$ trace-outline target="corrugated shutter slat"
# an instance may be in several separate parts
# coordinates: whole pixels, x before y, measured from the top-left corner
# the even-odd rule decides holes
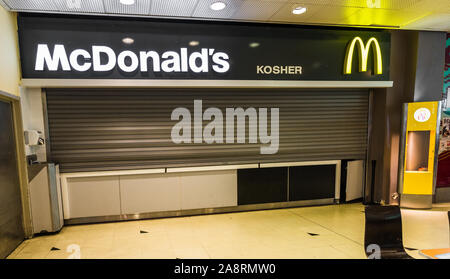
[[[363,159],[366,153],[367,129],[368,91],[363,89],[329,90],[270,89],[265,90],[233,89],[47,89],[47,106],[52,160],[60,163],[61,172],[96,171],[192,166],[297,161],[331,160],[336,159]],[[225,108],[229,107],[280,108],[280,144],[278,154],[260,155],[260,144],[215,144],[174,144],[171,139],[171,129],[178,121],[171,121],[171,112],[178,107],[187,107],[193,116],[194,111],[193,104],[196,99],[203,100],[203,110],[212,107],[220,108],[225,116]],[[203,126],[209,122],[204,120]]]

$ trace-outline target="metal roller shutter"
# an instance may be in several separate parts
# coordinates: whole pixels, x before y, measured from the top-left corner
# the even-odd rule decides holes
[[[272,89],[268,90],[228,89],[173,89],[47,89],[46,94],[51,156],[51,160],[60,163],[61,172],[96,171],[170,167],[296,161],[305,161],[343,159],[363,159],[366,155],[368,104],[368,91],[363,89],[331,90],[300,90]],[[212,144],[174,144],[171,139],[171,129],[178,121],[171,121],[171,112],[178,107],[189,108],[193,119],[194,109],[194,102],[197,98],[203,100],[203,111],[209,107],[221,108],[225,118],[225,107],[279,108],[280,134],[278,153],[271,155],[260,155],[260,144]],[[210,121],[203,121],[204,126]]]

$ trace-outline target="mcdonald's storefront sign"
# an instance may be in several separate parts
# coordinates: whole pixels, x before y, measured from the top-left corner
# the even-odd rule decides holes
[[[390,31],[375,29],[355,29],[238,23],[228,23],[194,21],[186,22],[164,20],[97,18],[69,18],[62,16],[45,17],[28,14],[20,14],[18,18],[19,40],[23,79],[155,79],[244,80],[365,81],[389,81]],[[133,38],[133,44],[123,43],[124,37]],[[191,42],[198,42],[194,46]]]
[[[352,74],[352,61],[354,56],[355,48],[359,49],[358,53],[359,61],[359,72],[366,72],[369,56],[369,52],[371,48],[373,51],[373,58],[374,74],[379,75],[383,74],[383,68],[382,55],[379,43],[375,37],[371,37],[365,45],[363,41],[360,37],[355,37],[348,45],[344,65],[344,74]]]

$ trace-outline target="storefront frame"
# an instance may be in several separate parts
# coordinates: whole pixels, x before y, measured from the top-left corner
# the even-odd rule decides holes
[[[292,162],[220,166],[191,167],[181,168],[166,168],[142,170],[96,172],[76,173],[65,173],[61,174],[62,197],[64,209],[64,224],[76,224],[146,219],[224,213],[306,206],[322,205],[339,203],[341,183],[341,160],[333,160],[331,161],[320,161]],[[336,165],[335,188],[335,197],[331,199],[325,199],[298,201],[293,201],[270,203],[208,208],[153,212],[134,214],[122,214],[106,216],[73,218],[65,215],[68,211],[67,179],[73,177],[96,177],[120,175],[155,174],[191,172],[204,172],[226,170],[234,170],[250,168],[308,166],[326,165],[331,164]],[[295,89],[314,88],[320,89],[357,88],[367,89],[369,97],[366,158],[364,161],[365,167],[363,191],[363,200],[367,201],[372,198],[375,185],[371,184],[370,180],[371,170],[369,169],[368,150],[371,141],[373,100],[374,88],[393,87],[393,81],[262,81],[237,81],[215,80],[91,80],[85,80],[69,79],[65,80],[55,79],[22,79],[22,87],[29,88],[41,88],[43,103],[46,135],[48,131],[48,123],[45,100],[45,88],[223,88],[227,89],[240,88],[291,88]]]

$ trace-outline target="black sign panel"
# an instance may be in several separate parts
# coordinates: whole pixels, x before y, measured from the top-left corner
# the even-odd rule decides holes
[[[23,78],[96,79],[201,79],[224,80],[353,80],[386,81],[389,77],[390,32],[373,29],[369,30],[325,28],[283,25],[223,23],[192,21],[180,21],[85,17],[65,17],[22,14],[18,16],[19,36]]]

